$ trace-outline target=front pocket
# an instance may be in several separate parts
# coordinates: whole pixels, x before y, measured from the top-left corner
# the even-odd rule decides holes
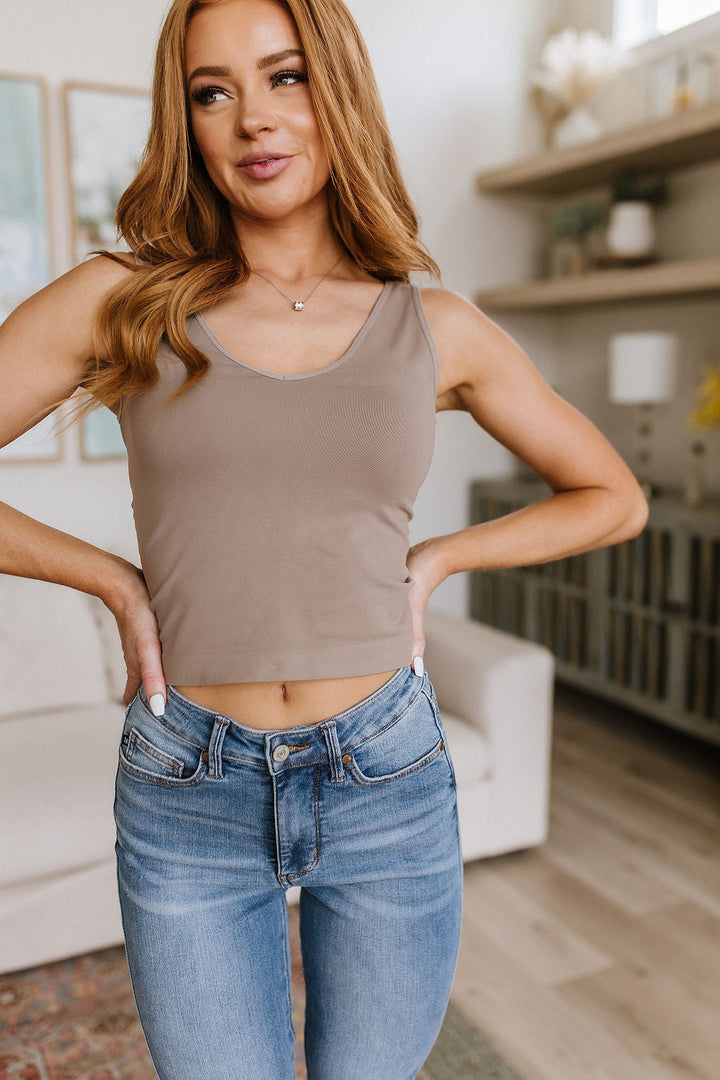
[[[165,776],[176,778],[181,777],[183,772],[183,762],[155,746],[140,733],[136,728],[132,727],[129,732],[123,735],[122,740],[123,753],[126,761],[135,765],[140,768]]]
[[[358,783],[375,784],[397,780],[415,773],[431,764],[444,750],[444,733],[438,726],[433,708],[426,694],[419,688],[410,703],[396,716],[391,716],[374,732],[357,743],[344,748],[342,760],[349,773]]]
[[[346,769],[358,783],[367,784],[379,784],[401,779],[424,768],[437,758],[442,752],[444,748],[444,740],[440,739],[429,752],[417,761],[392,773],[374,776],[368,776],[359,769],[352,755],[345,755],[349,758],[348,762],[343,758]]]
[[[128,759],[125,755],[122,744],[119,753],[119,763],[122,770],[130,776],[136,779],[151,783],[168,786],[188,787],[199,784],[208,772],[207,754],[201,756],[193,772],[188,776],[174,775],[162,771],[162,767],[157,765],[149,769],[138,766]]]
[[[119,763],[124,773],[136,779],[158,784],[177,786],[189,786],[199,783],[207,773],[209,768],[207,751],[173,728],[179,726],[170,715],[157,719],[145,704],[142,695],[136,695],[128,709],[122,733],[119,750]]]

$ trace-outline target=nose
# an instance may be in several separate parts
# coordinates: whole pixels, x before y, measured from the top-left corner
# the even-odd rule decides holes
[[[262,94],[247,95],[238,102],[236,121],[236,131],[237,135],[254,138],[264,131],[271,131],[277,128],[278,122],[274,111],[271,107],[271,102]]]

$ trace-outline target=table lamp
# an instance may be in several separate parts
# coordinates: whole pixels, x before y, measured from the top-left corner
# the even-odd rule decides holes
[[[677,335],[667,332],[640,331],[614,334],[610,337],[609,354],[609,400],[616,404],[635,405],[638,411],[637,433],[638,441],[636,476],[647,498],[654,493],[647,472],[651,460],[652,418],[652,406],[671,400],[675,393],[678,347]]]

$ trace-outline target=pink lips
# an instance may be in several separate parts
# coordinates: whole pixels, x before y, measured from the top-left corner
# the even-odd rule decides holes
[[[245,156],[240,162],[238,167],[248,175],[257,179],[269,179],[281,173],[293,158],[290,156],[259,152],[254,152]]]

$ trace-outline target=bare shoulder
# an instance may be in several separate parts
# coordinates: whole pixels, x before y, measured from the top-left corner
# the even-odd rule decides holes
[[[83,294],[92,302],[100,299],[121,281],[135,272],[136,264],[131,253],[120,251],[102,255],[96,255],[85,260],[57,278],[37,294],[66,292],[70,296],[77,294],[79,299]]]
[[[3,390],[0,412],[0,446],[6,445],[36,422],[39,410],[51,410],[55,402],[74,393],[86,377],[88,362],[93,358],[95,319],[105,297],[123,278],[133,273],[131,256],[117,252],[118,259],[98,255],[76,266],[32,295],[15,308],[0,326],[0,380]]]
[[[21,324],[29,328],[48,320],[58,320],[60,330],[74,322],[75,327],[90,325],[96,309],[104,298],[121,280],[134,272],[132,256],[124,252],[116,252],[113,258],[98,255],[86,260],[59,276],[25,300],[12,312],[4,325],[12,324],[19,328]]]
[[[124,252],[117,252],[110,258],[100,255],[86,260],[61,275],[26,299],[12,311],[0,328],[0,347],[5,353],[22,351],[53,342],[55,355],[59,364],[66,362],[69,368],[83,363],[92,353],[92,331],[96,314],[107,294],[124,278],[134,273],[132,256]]]
[[[503,333],[497,325],[470,301],[458,293],[448,289],[433,287],[420,290],[428,326],[437,350],[439,362],[439,386],[437,410],[466,408],[458,392],[459,387],[470,382],[475,383],[482,379],[484,369],[489,377],[498,342]]]

